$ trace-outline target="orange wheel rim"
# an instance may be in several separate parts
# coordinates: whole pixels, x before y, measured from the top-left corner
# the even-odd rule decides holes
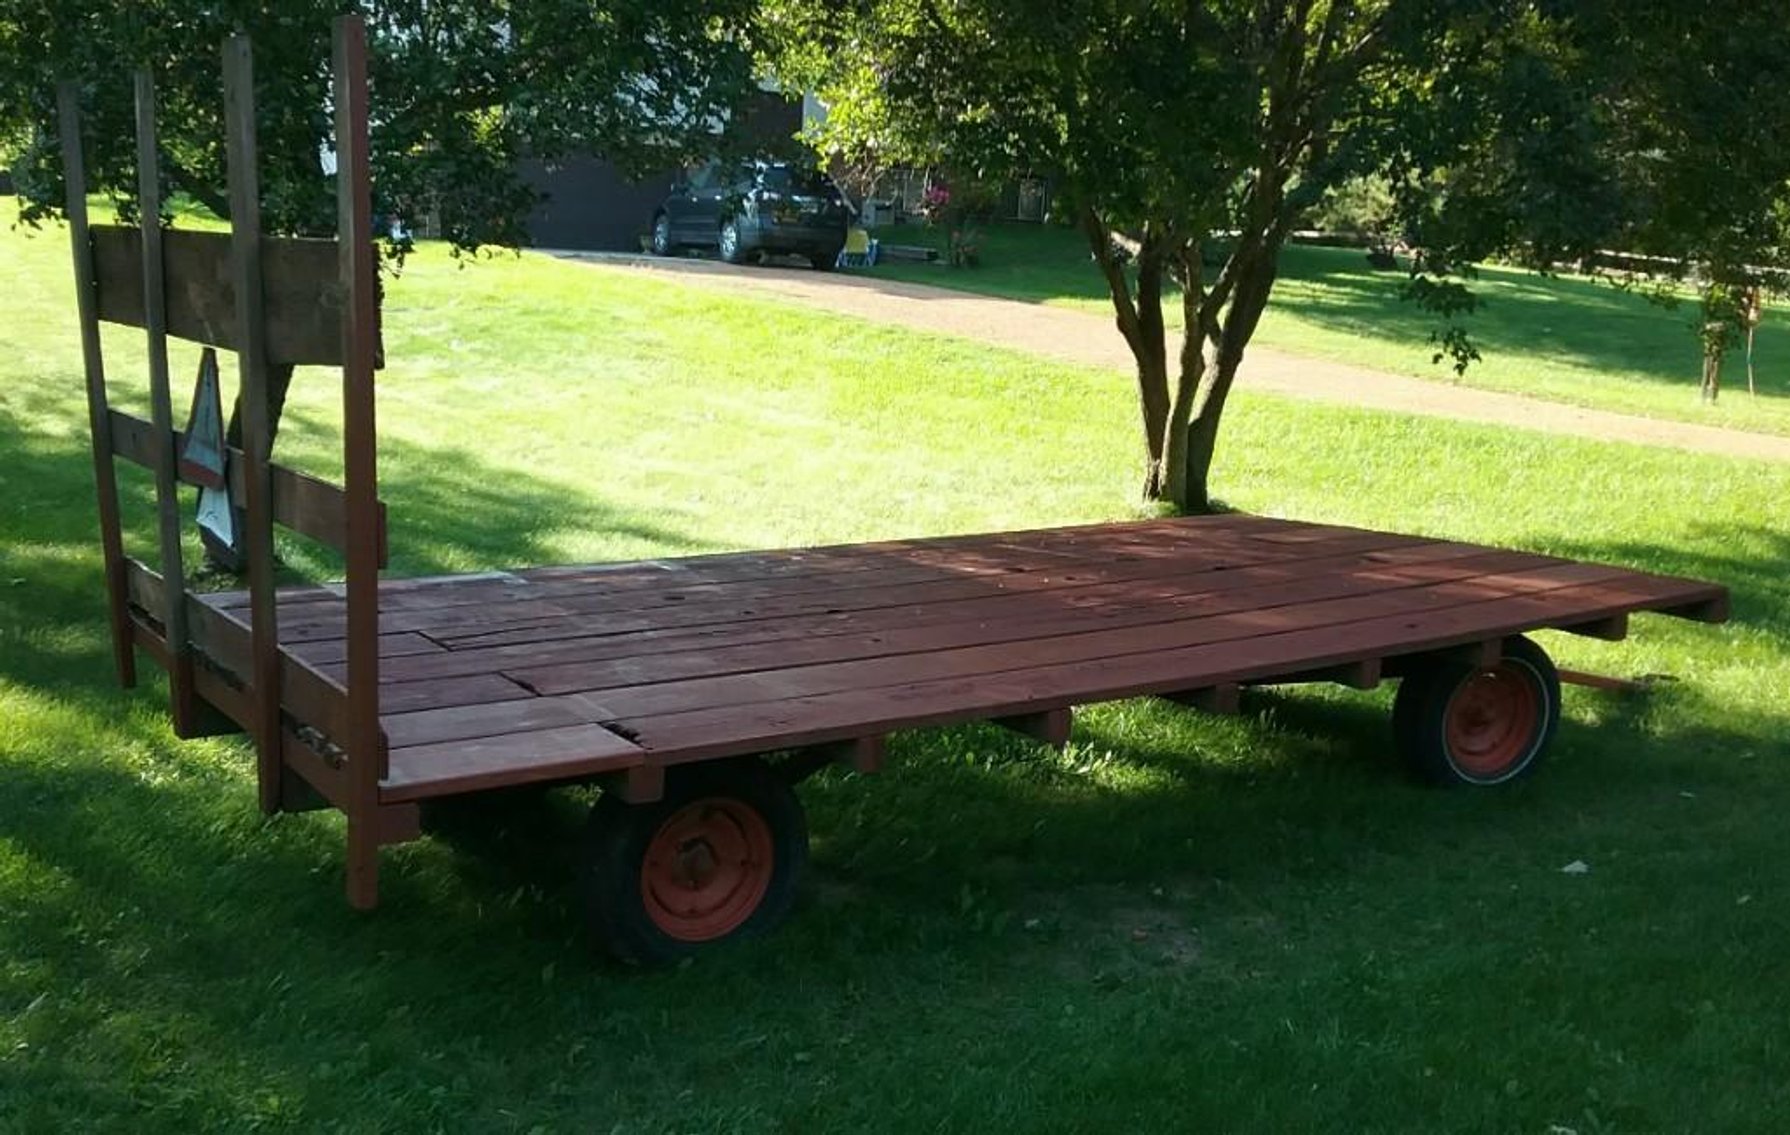
[[[769,888],[774,866],[774,847],[769,825],[757,810],[739,801],[718,797],[695,801],[672,814],[656,831],[647,849],[640,878],[646,914],[657,928],[673,939],[689,942],[713,941],[738,929],[756,912]]]
[[[1473,674],[1455,690],[1446,709],[1444,736],[1450,760],[1461,773],[1473,779],[1494,779],[1520,765],[1529,755],[1538,732],[1541,710],[1540,696],[1526,668],[1506,660],[1492,668]]]

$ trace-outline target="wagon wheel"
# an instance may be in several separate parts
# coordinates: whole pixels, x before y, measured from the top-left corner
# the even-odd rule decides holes
[[[1545,651],[1525,636],[1505,639],[1503,656],[1490,668],[1448,660],[1403,679],[1394,702],[1394,736],[1403,759],[1419,778],[1441,785],[1494,785],[1529,774],[1553,738],[1560,717],[1560,684],[1557,671]]]
[[[669,771],[664,798],[652,804],[630,805],[606,794],[591,812],[591,851],[587,870],[589,923],[597,941],[620,961],[658,965],[680,960],[721,942],[768,931],[787,916],[809,853],[804,813],[791,787],[756,759],[689,766]]]

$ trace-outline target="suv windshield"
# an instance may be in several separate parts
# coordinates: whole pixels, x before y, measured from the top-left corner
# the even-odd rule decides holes
[[[761,176],[761,181],[764,187],[775,192],[825,196],[832,195],[832,184],[825,174],[815,170],[776,165],[764,167]]]

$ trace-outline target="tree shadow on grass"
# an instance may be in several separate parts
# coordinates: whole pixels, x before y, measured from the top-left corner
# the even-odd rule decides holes
[[[1622,540],[1551,539],[1548,554],[1633,567],[1640,570],[1718,583],[1730,589],[1732,624],[1767,636],[1790,651],[1790,532],[1757,524],[1694,525],[1682,542],[1670,546]]]
[[[1466,320],[1466,327],[1488,359],[1544,356],[1592,370],[1691,390],[1701,362],[1692,328],[1694,303],[1664,307],[1613,285],[1571,275],[1543,276],[1489,267],[1477,281],[1468,281],[1486,305]],[[1427,357],[1436,319],[1398,296],[1404,273],[1370,269],[1361,250],[1291,246],[1282,255],[1277,289],[1268,312],[1408,352],[1412,360]],[[1050,230],[997,226],[990,228],[984,266],[971,274],[952,272],[901,276],[1035,303],[1066,299],[1104,301],[1104,290],[1079,237]],[[1790,322],[1780,313],[1768,313],[1759,350],[1768,367]],[[1790,398],[1790,386],[1767,373],[1758,393],[1761,398]],[[1729,387],[1744,381],[1744,364],[1739,350],[1730,354]],[[1167,295],[1164,302],[1171,315],[1178,310],[1179,296]],[[1437,364],[1433,377],[1446,379],[1451,373]]]
[[[1384,696],[1253,691],[1240,718],[1215,720],[1164,703],[1130,703],[1086,715],[1066,756],[984,725],[901,736],[888,774],[866,779],[831,771],[804,789],[816,839],[817,880],[806,910],[776,936],[663,977],[592,966],[581,934],[576,881],[583,799],[567,792],[510,799],[444,846],[432,840],[386,853],[385,907],[370,918],[348,911],[340,898],[341,826],[334,817],[257,818],[248,781],[209,746],[180,745],[143,720],[120,723],[110,736],[133,760],[60,752],[55,738],[40,738],[10,758],[0,789],[3,847],[41,882],[8,894],[0,940],[16,968],[8,1011],[52,990],[22,1034],[39,1054],[6,1073],[13,1093],[52,1118],[150,1113],[170,1124],[249,1118],[255,1101],[278,1097],[307,1121],[336,1116],[335,1083],[378,1085],[362,1121],[445,1119],[548,1105],[519,1097],[574,1050],[605,1076],[652,1050],[695,1053],[852,1012],[864,1002],[969,982],[998,999],[1036,994],[1039,966],[1061,983],[1152,979],[1153,969],[1115,970],[1112,959],[1155,947],[1126,937],[1134,908],[1162,909],[1205,928],[1235,917],[1263,920],[1306,941],[1335,893],[1376,901],[1373,887],[1429,864],[1457,862],[1461,891],[1424,892],[1428,920],[1444,927],[1487,894],[1499,870],[1555,872],[1575,838],[1641,850],[1658,835],[1649,807],[1676,798],[1690,769],[1707,781],[1740,774],[1696,763],[1786,730],[1783,718],[1692,712],[1650,735],[1639,714],[1566,722],[1555,757],[1532,782],[1489,794],[1415,788],[1389,758]],[[493,1045],[518,1082],[465,1073]],[[147,1045],[207,1073],[179,1077],[137,1056]],[[660,1068],[648,1081],[676,1087],[684,1075]]]
[[[392,577],[521,568],[556,563],[562,536],[603,532],[624,546],[650,548],[653,554],[688,554],[713,548],[698,536],[647,522],[580,487],[508,465],[495,465],[473,450],[426,445],[389,437],[380,440],[380,496],[387,505]],[[316,438],[339,437],[336,427],[301,410],[288,410],[288,428]]]
[[[0,498],[8,502],[0,521],[0,667],[8,681],[55,691],[107,681],[111,675],[91,455],[84,427],[52,433],[30,422],[66,417],[67,399],[48,406],[24,404],[27,417],[0,408]],[[495,467],[475,453],[387,441],[382,492],[388,507],[393,576],[443,574],[552,563],[562,535],[605,531],[627,546],[686,552],[707,546],[696,537],[641,520],[583,490],[508,467]],[[154,490],[147,472],[119,459],[118,472],[126,553],[156,566]],[[340,578],[340,559],[332,552],[281,529],[280,552],[297,576]],[[185,561],[190,574],[201,561],[192,525],[190,491],[184,504]],[[297,431],[323,429],[300,412],[288,424]]]
[[[1496,269],[1467,284],[1483,301],[1482,309],[1466,317],[1464,326],[1488,360],[1540,356],[1608,375],[1638,379],[1684,389],[1689,399],[1700,364],[1700,348],[1691,327],[1695,305],[1662,306],[1609,284],[1568,277],[1527,277]],[[1399,297],[1402,273],[1377,273],[1332,250],[1301,249],[1288,255],[1270,310],[1322,328],[1392,345],[1408,345],[1413,355],[1427,351],[1428,336],[1440,325],[1434,317]],[[1761,360],[1769,360],[1784,320],[1770,317],[1762,331]],[[1790,385],[1772,379],[1768,370],[1757,391],[1760,399],[1790,398]],[[1744,358],[1739,350],[1729,353],[1728,386],[1744,382]],[[1437,378],[1449,376],[1440,364],[1434,368]]]

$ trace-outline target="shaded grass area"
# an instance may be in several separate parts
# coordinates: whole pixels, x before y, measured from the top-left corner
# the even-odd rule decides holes
[[[1393,373],[1493,389],[1607,410],[1777,434],[1790,434],[1790,315],[1769,310],[1756,343],[1757,397],[1747,395],[1744,350],[1736,348],[1723,367],[1724,394],[1713,407],[1699,403],[1697,388],[1701,362],[1693,300],[1666,309],[1608,284],[1573,276],[1542,277],[1517,270],[1488,267],[1470,285],[1484,304],[1466,323],[1484,357],[1459,379],[1449,365],[1434,363],[1429,337],[1438,324],[1398,295],[1402,273],[1373,271],[1361,250],[1291,246],[1283,256],[1276,288],[1253,344]],[[987,228],[981,267],[958,270],[935,264],[883,262],[871,274],[1023,300],[1110,313],[1104,283],[1091,264],[1083,236],[1071,229],[1012,224]],[[939,245],[943,234],[923,227],[903,226],[881,234],[893,242]],[[1180,328],[1180,296],[1177,291],[1165,299],[1170,329]]]
[[[593,1130],[633,1132],[879,1130],[1781,1130],[1786,1123],[1790,905],[1780,868],[1790,726],[1790,543],[1782,519],[1790,470],[1244,397],[1220,451],[1219,479],[1232,503],[1255,511],[1468,538],[1719,578],[1735,587],[1735,621],[1719,629],[1641,618],[1627,645],[1550,639],[1565,664],[1676,678],[1635,702],[1574,691],[1552,761],[1534,781],[1493,793],[1434,793],[1408,785],[1389,760],[1384,695],[1265,691],[1235,720],[1139,701],[1090,710],[1062,755],[981,726],[898,737],[890,771],[870,780],[832,772],[803,789],[815,840],[815,873],[800,914],[778,935],[667,974],[620,972],[587,959],[574,890],[583,798],[520,799],[388,854],[384,909],[358,917],[340,901],[341,825],[330,816],[258,817],[246,748],[232,740],[176,744],[167,732],[158,682],[126,695],[110,685],[63,245],[9,234],[0,279],[17,310],[0,383],[0,1129]],[[429,249],[391,289],[380,408],[396,570],[413,573],[1126,516],[1134,466],[1129,383],[1115,377],[531,256],[458,269]],[[336,445],[330,375],[302,372],[281,452],[322,473]],[[109,336],[118,393],[138,385],[136,335]],[[144,485],[131,479],[132,545],[150,548]],[[288,543],[294,566],[328,574],[328,560]]]

